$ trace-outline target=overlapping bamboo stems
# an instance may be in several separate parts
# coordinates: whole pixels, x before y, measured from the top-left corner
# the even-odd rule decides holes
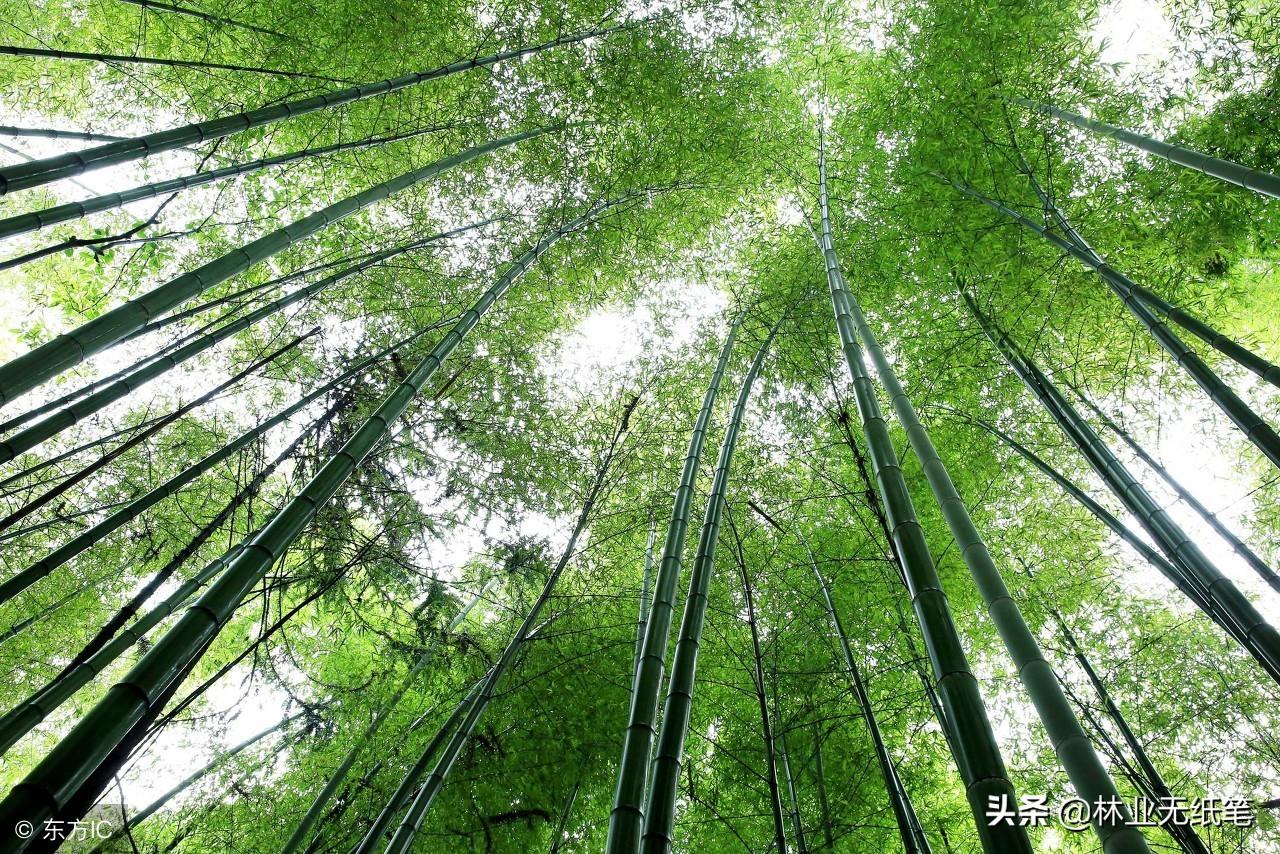
[[[1251,548],[1233,532],[1211,511],[1188,490],[1131,435],[1104,412],[1086,395],[1068,383],[1078,399],[1097,416],[1104,426],[1124,442],[1144,464],[1153,471],[1189,506],[1276,592],[1280,592],[1280,576]]]
[[[764,777],[769,793],[774,832],[774,843],[778,854],[787,854],[788,849],[778,780],[776,740],[771,722],[763,662],[763,654],[760,640],[755,608],[755,599],[739,535],[731,512],[727,517],[733,537],[735,560],[746,606],[746,620],[751,641],[752,659],[751,679],[761,721],[761,733],[765,754],[765,772]]]
[[[1182,166],[1273,198],[1280,198],[1280,176],[1268,173],[1143,135],[1063,109],[1018,97],[1009,99],[1024,107],[1058,119],[1100,136],[1113,139]]]
[[[209,141],[297,116],[401,90],[421,83],[531,55],[554,48],[605,36],[644,24],[644,19],[567,34],[538,44],[461,60],[429,70],[417,72],[212,119],[79,151],[37,160],[0,169],[0,195],[41,185],[96,169],[128,162],[185,146]]]
[[[55,49],[25,47],[9,45],[0,45],[0,55],[89,62],[151,65],[202,70],[214,70],[233,71],[283,77],[315,80],[334,83],[349,83],[349,80],[304,72],[282,70],[251,66],[191,60],[181,60],[157,57],[111,54]],[[87,135],[95,139],[114,140],[126,139],[126,137],[95,135]],[[69,138],[82,139],[86,137],[77,135]]]
[[[875,484],[868,472],[865,457],[850,428],[847,413],[842,411],[835,419],[854,458],[863,486],[863,494],[883,536],[887,551],[887,562],[893,566],[904,589],[910,593],[906,572]],[[926,671],[919,663],[923,660],[898,600],[894,599],[892,603],[900,635],[906,642],[911,663],[933,715],[938,724],[953,760],[960,766],[960,752],[954,741],[954,733],[933,683]],[[923,850],[928,850],[928,843],[920,829],[917,838]],[[919,822],[914,813],[909,811],[915,826],[919,827]],[[909,803],[909,795],[903,788],[903,795]]]
[[[643,649],[643,644],[652,598],[651,590],[657,527],[656,514],[651,510],[649,516],[649,528],[645,551],[641,591],[640,595],[634,652],[631,671],[633,675],[633,683]],[[636,690],[633,685],[631,691]]]
[[[434,640],[421,653],[390,698],[381,706],[350,748],[340,764],[330,776],[281,850],[281,854],[293,854],[304,843],[330,801],[365,748],[376,735],[384,723],[431,661],[438,643]],[[446,629],[446,636],[455,633],[475,606],[480,602],[494,584],[492,578],[457,614]]]
[[[115,747],[159,712],[158,703],[190,671],[242,599],[282,555],[368,454],[383,441],[391,427],[439,367],[493,304],[562,236],[581,228],[611,208],[636,198],[634,193],[596,204],[573,221],[552,230],[509,266],[422,361],[386,398],[344,445],[251,541],[193,606],[105,696],[0,803],[0,823],[28,820],[37,826],[51,817],[78,818],[59,813],[73,801],[85,802],[79,788],[89,777],[100,778],[104,761],[123,762],[126,756],[118,753]]]
[[[233,27],[271,36],[285,40],[295,40],[293,37],[277,31],[227,17],[209,14],[198,10],[158,0],[115,0],[120,2],[141,7],[147,10],[153,10],[195,18],[215,25]]]
[[[25,233],[90,216],[96,213],[124,206],[130,203],[196,187],[313,157],[321,157],[342,152],[389,144],[445,129],[452,125],[439,125],[382,137],[377,137],[299,150],[142,185],[130,189],[0,219],[0,239]]]
[[[537,621],[543,609],[549,601],[563,572],[577,552],[578,543],[607,484],[610,471],[628,432],[630,418],[640,398],[636,395],[624,408],[621,421],[601,459],[569,538],[557,562],[548,575],[542,589],[517,630],[481,682],[478,694],[468,708],[467,713],[443,749],[432,770],[387,844],[384,854],[408,854],[421,825],[453,766],[492,699],[498,684],[512,664],[528,639],[537,629]],[[366,836],[362,851],[376,838]]]
[[[780,743],[775,751],[780,757],[787,788],[789,813],[793,837],[796,843],[797,854],[808,854],[809,849],[804,832],[803,822],[799,804],[797,785],[792,770],[787,739],[788,728],[783,719],[777,685],[777,671],[775,665],[774,672],[773,708],[774,734]]]
[[[20,395],[95,354],[109,348],[154,319],[214,286],[277,254],[338,221],[449,169],[499,149],[559,129],[555,127],[544,127],[492,140],[409,171],[338,201],[179,276],[141,296],[130,300],[84,324],[0,366],[0,404],[7,404]]]
[[[409,803],[422,776],[427,773],[442,745],[454,733],[479,696],[487,676],[487,672],[468,688],[467,692],[455,707],[448,718],[443,722],[399,784],[360,842],[351,850],[351,854],[368,854],[376,849],[391,827],[396,815]],[[410,727],[410,731],[416,730],[420,722],[416,722]]]
[[[198,337],[183,346],[145,362],[138,369],[0,442],[0,463],[10,460],[129,394],[188,360],[206,351],[234,335],[291,306],[318,295],[328,289],[385,261],[473,228],[469,225],[376,252],[354,265],[324,277],[309,285],[272,301],[235,320]]]
[[[6,581],[24,589],[99,542],[114,531],[134,520],[151,507],[176,493],[182,488],[247,446],[275,427],[283,423],[351,379],[361,375],[388,355],[410,344],[435,327],[431,325],[396,342],[370,357],[360,361],[334,379],[304,395],[288,407],[180,472],[143,495],[130,501],[107,517],[24,569]]]
[[[1112,719],[1142,772],[1136,784],[1174,813],[1177,818],[1163,824],[1163,828],[1173,837],[1185,854],[1209,854],[1208,849],[1186,817],[1186,812],[1179,805],[1165,781],[1095,670],[1060,611],[1046,600],[1042,602],[1071,653],[1094,689],[1108,717]],[[1029,567],[1023,567],[1029,577],[1034,577]]]
[[[1234,623],[1227,619],[1214,602],[1206,598],[1203,588],[1187,577],[1182,568],[1171,563],[1136,534],[1133,530],[1037,454],[1002,430],[987,422],[967,414],[948,409],[953,414],[987,431],[1016,452],[1049,478],[1132,548],[1162,574],[1224,630],[1243,642],[1243,638]]]
[[[163,601],[133,624],[125,628],[86,661],[53,681],[0,717],[0,755],[4,752],[95,677],[151,630],[177,611],[197,590],[219,574],[244,549],[242,544],[234,547],[218,558],[210,562],[194,576],[182,584]]]
[[[132,434],[127,439],[65,479],[36,496],[28,499],[16,509],[0,519],[0,530],[8,528],[76,486],[85,482],[94,474],[135,447],[143,444],[166,427],[198,408],[212,401],[257,371],[271,364],[319,332],[317,327],[302,334],[250,364],[210,390],[179,406],[145,428]],[[27,579],[13,578],[0,584],[0,604],[7,601],[28,584]]]
[[[1207,324],[1175,306],[1149,289],[1123,276],[1114,285],[1127,289],[1148,305],[1226,356],[1272,385],[1280,387],[1280,368]],[[1090,256],[1093,267],[1104,277],[1115,271],[1104,272],[1101,268],[1106,266],[1096,251],[1078,232],[1041,184],[1020,150],[1014,145],[1019,169],[1027,178],[1044,209],[1065,237]],[[1010,122],[1010,136],[1015,135]]]
[[[1081,725],[1050,666],[1008,589],[930,437],[866,319],[854,294],[848,293],[848,306],[857,332],[904,430],[963,560],[1046,731],[1049,739],[1078,796],[1088,803],[1120,803],[1117,814],[1094,826],[1106,852],[1149,852],[1143,833],[1135,826],[1119,792]]]
[[[822,595],[827,616],[838,641],[845,671],[849,678],[851,692],[858,704],[872,740],[873,748],[903,846],[905,854],[930,854],[929,844],[922,831],[918,832],[919,824],[886,746],[867,690],[851,650],[851,646],[831,595],[830,588],[807,538],[799,529],[794,529],[794,535],[804,548]],[[788,531],[776,519],[753,501],[748,505],[780,534],[787,537]],[[939,716],[939,725],[946,729],[944,719]]]
[[[922,832],[916,832],[920,822],[914,819],[914,810],[905,796],[906,792],[884,741],[869,694],[852,652],[848,637],[834,604],[829,586],[807,541],[800,536],[820,588],[828,618],[837,637],[851,690],[858,704],[872,740],[873,748],[903,846],[905,854],[931,854],[929,844]]]
[[[711,415],[743,316],[740,312],[730,324],[691,433],[679,483],[676,489],[645,627],[642,648],[634,676],[632,696],[607,840],[607,854],[634,854],[639,848],[643,825],[652,743],[656,731],[659,696],[662,684],[675,600],[697,477]]]
[[[1003,332],[978,307],[972,296],[965,292],[964,297],[979,324],[1014,372],[1020,377],[1119,500],[1135,515],[1171,563],[1181,568],[1187,577],[1203,590],[1206,600],[1213,602],[1220,612],[1239,631],[1233,633],[1273,679],[1280,683],[1280,633],[1262,618],[1253,605],[1228,578],[1224,576],[1151,496],[1049,380]]]
[[[308,715],[311,710],[305,709],[295,713],[227,748],[215,756],[212,760],[193,772],[156,798],[144,808],[128,816],[127,821],[117,828],[99,845],[94,848],[92,852],[100,852],[113,842],[129,833],[132,829],[148,819],[171,800],[186,791],[210,774],[218,770],[229,761],[266,738],[284,729],[301,718]]]
[[[1016,223],[1039,235],[1083,264],[1095,270],[1154,339],[1192,378],[1272,464],[1280,468],[1280,435],[1218,377],[1210,367],[1156,316],[1138,292],[1136,284],[1107,264],[1084,242],[1057,208],[1050,203],[1051,212],[1061,227],[1068,230],[1068,236],[1059,235],[999,202],[983,195],[971,187],[938,176],[944,181],[963,193],[1010,217]]]
[[[212,536],[218,532],[240,507],[257,495],[263,484],[284,462],[296,456],[305,442],[315,437],[344,409],[349,408],[351,400],[345,397],[337,401],[297,435],[293,441],[270,462],[254,474],[247,484],[234,495],[197,533],[192,539],[172,556],[98,631],[61,671],[60,676],[69,673],[103,647],[128,621],[132,619],[158,589],[195,555]]]
[[[641,847],[645,854],[665,854],[672,846],[679,777],[692,708],[697,663],[714,567],[720,524],[726,502],[731,467],[742,422],[751,393],[773,340],[790,311],[783,313],[771,327],[756,352],[743,380],[722,440],[701,530],[673,660],[658,738]]]
[[[898,457],[866,369],[853,324],[849,293],[831,240],[824,148],[819,144],[819,193],[821,224],[817,239],[825,264],[837,330],[852,383],[872,463],[889,526],[903,568],[914,611],[923,634],[946,714],[944,726],[951,727],[951,743],[983,849],[990,854],[1032,854],[1026,829],[1014,823],[992,825],[987,817],[989,798],[1008,805],[1015,815],[1017,801],[983,703],[977,680],[970,667],[898,461]]]

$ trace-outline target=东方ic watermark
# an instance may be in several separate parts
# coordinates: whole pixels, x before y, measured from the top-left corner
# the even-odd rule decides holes
[[[39,828],[41,839],[45,841],[83,841],[93,839],[104,840],[110,838],[114,827],[112,822],[104,820],[68,820],[46,819]],[[14,827],[14,834],[21,839],[29,839],[36,835],[38,829],[31,821],[21,820]]]

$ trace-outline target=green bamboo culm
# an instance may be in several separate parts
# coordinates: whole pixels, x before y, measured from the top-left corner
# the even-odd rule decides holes
[[[107,349],[150,321],[214,286],[285,250],[310,235],[340,220],[444,171],[504,147],[556,130],[561,126],[540,128],[500,138],[435,161],[350,196],[272,232],[174,279],[140,297],[131,300],[5,364],[0,367],[0,404],[7,404],[22,394],[100,351]]]
[[[329,288],[398,255],[427,246],[476,227],[469,225],[373,253],[360,262],[268,303],[233,321],[195,338],[179,348],[154,358],[132,373],[103,387],[0,442],[0,463],[7,462],[145,385],[186,361],[206,351],[241,331],[291,306],[320,294]]]
[[[856,330],[908,438],[909,446],[919,462],[938,506],[993,622],[1047,733],[1060,762],[1079,797],[1090,804],[1102,802],[1121,804],[1113,817],[1094,826],[1106,854],[1146,854],[1150,852],[1142,832],[1134,824],[1120,794],[1076,716],[1058,680],[1005,583],[933,443],[863,313],[855,295],[849,292],[847,302]]]
[[[479,690],[462,720],[445,746],[422,787],[410,804],[405,816],[397,826],[385,849],[385,854],[408,854],[412,849],[416,835],[460,754],[492,699],[498,684],[530,636],[536,632],[537,619],[551,598],[559,579],[577,551],[577,544],[588,525],[596,505],[606,486],[609,473],[628,431],[631,416],[640,399],[637,395],[624,407],[621,419],[601,460],[568,540],[558,560],[549,573],[539,594],[519,627],[480,683]],[[378,838],[372,829],[353,854],[364,854],[371,851]],[[394,795],[388,806],[393,806],[396,800]]]
[[[476,701],[488,676],[487,672],[468,688],[467,692],[455,707],[448,718],[443,722],[404,777],[357,846],[351,850],[351,854],[367,854],[376,850],[378,844],[387,834],[396,815],[410,802],[418,783],[427,772],[443,744],[454,733]],[[425,716],[408,728],[410,732],[415,731]]]
[[[772,326],[756,352],[743,380],[722,440],[701,530],[673,660],[663,712],[646,811],[641,850],[647,854],[663,854],[671,850],[680,770],[691,713],[697,661],[715,562],[716,550],[734,453],[743,418],[753,387],[780,326],[789,314],[784,313]]]
[[[1146,136],[1060,108],[1019,97],[1009,99],[1026,108],[1060,120],[1103,137],[1110,138],[1182,166],[1273,198],[1280,198],[1280,176],[1269,173]]]
[[[1170,805],[1182,815],[1178,820],[1165,823],[1163,827],[1176,841],[1185,854],[1211,854],[1190,822],[1184,820],[1185,811],[1177,807],[1178,802],[1159,771],[1096,671],[1061,613],[1046,599],[1044,605],[1071,653],[1094,689],[1107,715],[1112,719],[1139,766],[1143,777],[1142,788],[1148,789],[1153,798]],[[1034,577],[1030,569],[1024,568],[1028,577]]]
[[[848,638],[834,603],[829,586],[807,541],[800,535],[821,591],[829,620],[837,637],[850,685],[872,739],[873,747],[894,815],[905,854],[930,854],[929,842],[916,832],[918,821],[914,820],[912,804],[904,797],[905,791],[883,738],[866,685],[854,658]]]
[[[229,178],[248,174],[312,157],[320,157],[347,151],[393,143],[441,130],[450,126],[434,126],[403,133],[300,150],[143,185],[126,190],[17,215],[0,220],[0,239],[41,229],[49,226],[82,218],[98,212],[114,209],[134,202],[205,185]]]
[[[175,475],[168,480],[128,503],[67,542],[0,584],[0,603],[5,602],[99,542],[116,530],[134,520],[151,507],[176,493],[182,488],[244,448],[275,427],[283,423],[344,383],[360,375],[392,353],[416,340],[436,326],[432,325],[400,340],[372,356],[362,360],[329,382],[304,395],[291,405]]]
[[[23,138],[72,139],[83,141],[117,141],[125,138],[119,136],[96,133],[44,128],[32,128],[0,125],[0,135]],[[1,47],[0,54],[7,53]]]
[[[645,630],[648,620],[652,594],[651,588],[657,530],[656,516],[651,509],[649,516],[649,527],[645,550],[641,591],[639,603],[635,645],[631,670],[634,678],[642,653]]]
[[[187,674],[243,598],[281,556],[361,462],[387,435],[390,428],[440,366],[478,323],[483,314],[561,237],[581,228],[606,211],[637,196],[630,194],[598,203],[567,224],[553,229],[509,266],[422,361],[391,392],[345,444],[245,547],[218,579],[154,646],[0,803],[0,826],[26,820],[39,827],[49,818],[77,819],[57,813],[73,800],[84,803],[79,788],[90,776],[101,777],[99,766],[136,725],[158,714],[157,700]]]
[[[334,83],[350,83],[346,79],[295,71],[222,63],[120,54],[113,54],[5,45],[0,45],[0,55],[71,61],[83,61],[107,64],[129,64],[152,65],[168,67],[241,72],[291,78],[310,79]],[[126,137],[99,135],[93,134],[68,138],[112,140],[128,139]]]
[[[1149,289],[1121,276],[1112,285],[1124,289],[1213,348],[1272,385],[1280,388],[1280,368],[1207,324],[1175,306]],[[1095,250],[1078,232],[1039,181],[1022,154],[1018,151],[1019,168],[1027,178],[1033,190],[1063,235],[1089,256],[1091,266],[1105,277],[1114,274],[1113,269],[1103,273],[1104,262]]]
[[[743,316],[740,311],[729,327],[692,430],[680,480],[674,494],[672,509],[645,624],[641,651],[633,678],[633,690],[613,806],[610,817],[607,845],[608,854],[634,854],[639,848],[643,827],[645,797],[649,774],[652,745],[657,723],[657,714],[684,547],[695,494],[695,486],[711,416]]]
[[[1106,263],[1071,229],[1067,236],[1059,235],[999,202],[984,196],[972,187],[937,176],[941,180],[967,195],[1008,216],[1018,224],[1036,233],[1083,264],[1095,270],[1163,349],[1185,370],[1209,397],[1232,421],[1273,465],[1280,469],[1280,435],[1222,381],[1210,367],[1155,315],[1150,307],[1137,293],[1135,283]],[[1066,223],[1065,217],[1054,206],[1055,218],[1061,223]]]
[[[1104,412],[1087,396],[1068,382],[1077,397],[1110,431],[1124,442],[1145,465],[1154,472],[1223,539],[1242,560],[1246,563],[1276,592],[1280,594],[1280,576],[1250,547],[1232,531],[1206,506],[1162,465],[1129,433]]]
[[[965,293],[965,299],[974,317],[1010,367],[1037,398],[1111,491],[1139,521],[1171,563],[1178,566],[1234,628],[1231,632],[1271,677],[1280,684],[1280,633],[1265,620],[1247,598],[1209,559],[1154,499],[1061,394],[1053,383],[979,307],[972,296]]]
[[[849,369],[866,440],[892,538],[903,567],[914,610],[923,635],[950,731],[959,771],[984,851],[988,854],[1032,854],[1026,830],[1015,823],[992,826],[986,815],[990,798],[1016,812],[1016,796],[987,715],[977,681],[971,669],[907,487],[888,427],[882,415],[855,332],[850,297],[832,242],[827,189],[824,145],[819,146],[819,193],[821,228],[817,238],[824,259],[837,328],[846,364]]]
[[[85,685],[101,673],[122,654],[135,645],[148,632],[177,611],[197,590],[219,574],[243,549],[242,543],[209,563],[190,579],[184,582],[164,600],[134,623],[124,629],[84,662],[59,677],[0,717],[0,755],[6,751]]]
[[[148,819],[174,798],[183,793],[202,779],[220,768],[236,756],[309,714],[309,710],[305,709],[295,713],[227,748],[207,763],[164,792],[144,808],[129,815],[127,821],[116,829],[99,845],[92,849],[91,854],[97,854],[106,850],[111,843],[129,833],[132,829]]]
[[[376,735],[386,720],[431,661],[437,645],[434,641],[421,654],[403,678],[395,692],[379,709],[326,782],[281,850],[281,854],[294,854],[306,841],[313,828],[364,749]],[[457,614],[446,629],[446,635],[453,634],[493,586],[492,578]]]
[[[297,116],[394,92],[425,82],[527,56],[558,47],[585,41],[635,27],[645,21],[635,21],[571,33],[545,42],[458,61],[432,69],[413,73],[187,125],[79,151],[0,168],[0,195],[38,186],[96,169],[128,162],[185,146],[202,143]]]
[[[1051,480],[1134,550],[1227,632],[1239,638],[1235,624],[1228,621],[1195,583],[1189,579],[1181,568],[1171,563],[1128,526],[1036,453],[993,424],[969,415],[949,410],[953,414],[989,433],[1018,454]]]

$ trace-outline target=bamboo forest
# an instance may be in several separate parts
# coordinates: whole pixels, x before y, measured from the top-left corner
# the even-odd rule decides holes
[[[0,852],[399,854],[414,852],[1001,854],[1280,854],[1280,4],[1265,0],[221,0],[0,0]]]

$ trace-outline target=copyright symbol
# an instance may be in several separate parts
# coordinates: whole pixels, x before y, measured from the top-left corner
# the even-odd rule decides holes
[[[30,821],[22,820],[15,825],[14,830],[17,837],[23,839],[30,838],[34,832],[34,826]]]

